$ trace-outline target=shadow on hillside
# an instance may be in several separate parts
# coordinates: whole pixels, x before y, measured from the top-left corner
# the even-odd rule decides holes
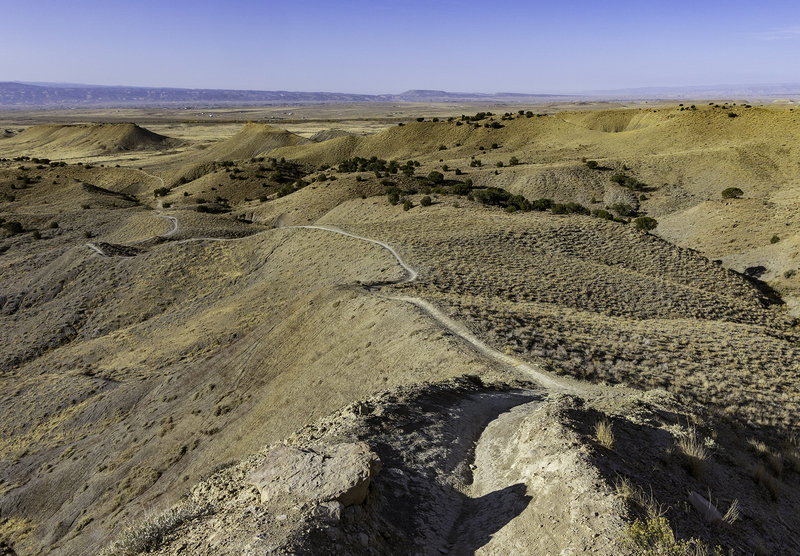
[[[452,552],[459,554],[472,554],[482,547],[489,543],[495,533],[499,531],[524,511],[532,499],[527,493],[527,487],[522,483],[517,483],[477,498],[464,498],[460,517],[450,538],[453,544]]]

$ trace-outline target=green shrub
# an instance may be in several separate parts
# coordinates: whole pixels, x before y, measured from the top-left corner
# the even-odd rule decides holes
[[[457,195],[467,195],[471,192],[472,188],[471,183],[457,183],[452,186],[452,192]]]
[[[404,202],[403,206],[403,210],[406,211],[410,210],[414,206],[411,200],[409,199],[408,199]]]
[[[610,177],[611,181],[633,190],[640,190],[644,188],[645,184],[639,181],[634,177],[623,174],[615,174]]]
[[[156,188],[154,191],[154,197],[161,197],[165,196],[169,193],[169,189],[165,187],[159,187],[161,188]]]
[[[612,213],[602,209],[592,210],[592,215],[598,218],[609,220],[615,220],[615,218]]]
[[[719,548],[709,551],[709,547],[700,541],[694,539],[690,540],[676,540],[675,536],[667,519],[663,517],[655,517],[642,521],[638,518],[627,527],[625,536],[622,540],[624,545],[635,555],[648,556],[695,556],[701,554],[705,554],[710,556],[722,554]]]
[[[51,229],[57,229],[59,226],[57,222],[54,221],[50,223],[48,227]]]
[[[399,201],[399,194],[395,191],[393,191],[388,193],[388,200],[391,205],[397,205]]]
[[[432,200],[430,196],[424,196],[420,201],[421,205],[426,207],[431,205],[432,204]]]
[[[32,234],[32,239],[36,240],[40,240],[42,237],[40,232],[38,231],[40,230],[34,230]]]
[[[424,121],[424,117],[419,117],[417,118],[416,119],[417,122],[422,122]]]
[[[590,215],[590,210],[578,203],[570,202],[565,204],[556,203],[551,205],[550,209],[553,214],[577,214]]]
[[[772,244],[774,244],[780,241],[780,240],[779,236],[775,235],[774,234],[770,240],[771,245]]]
[[[608,207],[615,212],[620,216],[625,217],[632,217],[637,215],[636,210],[632,206],[625,203],[618,203]]]
[[[593,160],[587,160],[585,163],[588,168],[591,169],[597,169],[599,165],[597,161]]]
[[[519,164],[519,160],[515,157],[511,157],[509,161],[509,165],[514,166]]]
[[[650,217],[645,216],[643,217],[636,218],[633,222],[635,228],[642,231],[651,231],[657,227],[658,223],[655,219]]]
[[[439,184],[443,182],[444,180],[444,176],[441,172],[435,171],[433,171],[428,174],[427,178],[431,183],[435,184]]]
[[[721,194],[724,199],[737,199],[742,197],[744,193],[740,188],[736,187],[730,187],[723,190]]]

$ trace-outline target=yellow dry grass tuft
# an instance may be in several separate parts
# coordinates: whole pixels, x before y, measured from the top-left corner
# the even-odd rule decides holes
[[[605,416],[595,423],[594,428],[595,432],[595,436],[600,445],[609,450],[613,449],[614,441],[614,435],[610,421]]]
[[[696,428],[691,428],[687,433],[676,441],[676,446],[685,459],[689,467],[692,474],[695,478],[701,478],[705,470],[705,462],[709,456],[709,452],[703,441],[698,434]]]

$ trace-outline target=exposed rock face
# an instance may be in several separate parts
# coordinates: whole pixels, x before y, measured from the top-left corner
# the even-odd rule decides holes
[[[315,502],[336,501],[345,506],[364,503],[370,482],[381,470],[381,460],[365,443],[345,443],[319,449],[319,451],[300,449],[288,446],[278,446],[270,451],[265,462],[249,474],[249,481],[257,487],[261,495],[261,502],[265,503],[282,496],[289,496],[296,501]]]

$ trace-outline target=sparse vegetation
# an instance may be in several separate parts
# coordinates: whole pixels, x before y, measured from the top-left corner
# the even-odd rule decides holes
[[[609,450],[613,449],[614,441],[614,436],[610,421],[606,418],[602,418],[595,423],[594,427],[596,439],[600,445]]]
[[[730,187],[722,190],[722,197],[725,199],[737,199],[742,197],[744,193],[740,188],[736,187]]]
[[[650,231],[654,229],[658,226],[658,222],[654,218],[645,216],[636,218],[633,222],[635,228],[642,231]]]
[[[184,502],[161,514],[145,518],[142,523],[131,526],[124,530],[120,537],[101,552],[101,556],[132,556],[156,550],[160,547],[167,535],[187,522],[210,514],[212,510],[209,506],[200,505],[195,502]]]

